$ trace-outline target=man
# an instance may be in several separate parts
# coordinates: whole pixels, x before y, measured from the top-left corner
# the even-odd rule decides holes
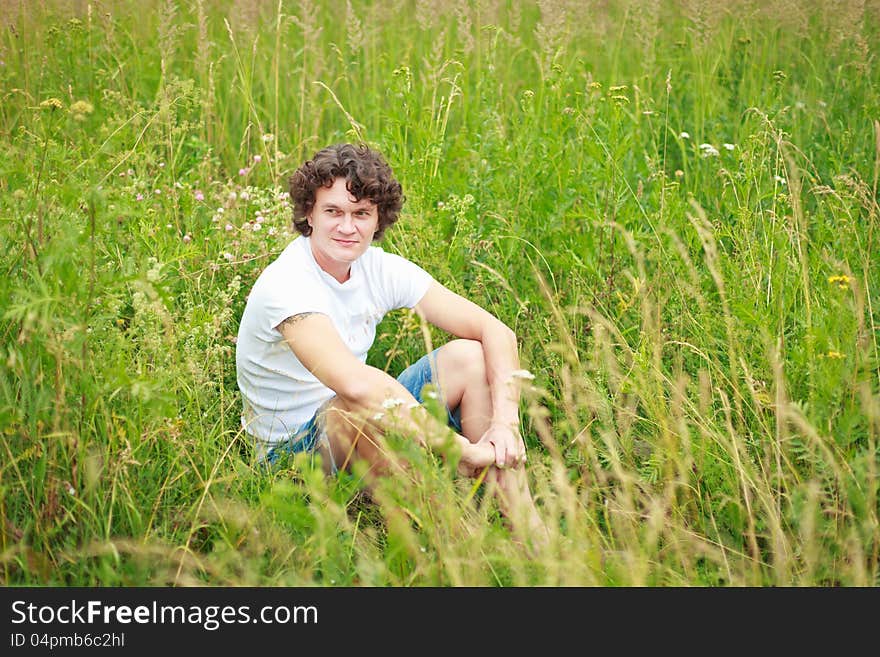
[[[383,156],[364,145],[339,144],[319,151],[289,179],[295,226],[301,234],[260,275],[248,298],[238,334],[236,358],[238,384],[243,398],[243,429],[255,439],[258,459],[273,464],[284,452],[318,452],[329,475],[361,458],[369,465],[368,477],[393,476],[395,460],[382,437],[392,430],[426,445],[441,445],[444,433],[460,452],[459,471],[473,476],[488,467],[487,480],[496,482],[502,512],[533,541],[542,541],[545,531],[530,494],[525,474],[526,449],[519,431],[518,357],[516,336],[505,324],[477,305],[447,289],[416,264],[372,246],[397,219],[405,196]],[[377,324],[389,310],[412,307],[424,320],[457,337],[409,367],[397,378],[366,364],[367,352],[373,343]],[[423,390],[430,382],[448,408],[450,430],[421,407]]]

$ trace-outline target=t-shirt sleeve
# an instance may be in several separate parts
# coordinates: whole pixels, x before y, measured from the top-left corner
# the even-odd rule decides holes
[[[414,307],[424,296],[433,280],[432,276],[426,271],[406,258],[379,250],[380,275],[381,285],[385,302],[389,310]]]
[[[277,335],[275,327],[289,317],[306,312],[315,312],[331,315],[330,303],[325,296],[316,293],[319,286],[306,275],[297,280],[285,279],[286,277],[269,276],[253,289],[249,303],[254,303],[260,310],[259,315],[262,319],[259,329]]]

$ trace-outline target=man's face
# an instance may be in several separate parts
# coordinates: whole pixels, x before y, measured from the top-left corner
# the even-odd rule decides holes
[[[312,231],[311,236],[311,247],[316,260],[324,270],[338,278],[341,273],[347,277],[348,269],[353,262],[364,253],[371,244],[378,225],[378,207],[368,199],[357,200],[347,191],[345,178],[336,178],[331,188],[320,187],[315,193],[315,204],[308,218]]]

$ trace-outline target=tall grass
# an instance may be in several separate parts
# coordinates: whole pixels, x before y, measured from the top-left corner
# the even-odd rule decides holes
[[[0,174],[2,345],[0,356],[0,581],[6,584],[81,585],[874,585],[878,584],[878,445],[880,410],[878,178],[880,174],[880,80],[876,63],[880,6],[875,2],[565,2],[242,2],[221,0],[114,2],[8,0],[0,5]],[[260,271],[292,238],[284,181],[301,160],[326,143],[364,138],[387,154],[407,193],[404,215],[383,245],[420,263],[443,283],[488,308],[517,331],[523,364],[536,375],[523,398],[523,427],[530,450],[530,482],[552,532],[550,549],[533,559],[512,538],[487,495],[429,453],[411,453],[412,470],[365,498],[358,471],[329,480],[302,458],[268,474],[252,464],[239,424],[232,343],[248,290]],[[394,374],[425,351],[425,336],[413,315],[401,311],[386,318],[369,362]]]

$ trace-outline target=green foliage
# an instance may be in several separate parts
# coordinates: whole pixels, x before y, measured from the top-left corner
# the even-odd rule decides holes
[[[8,585],[678,585],[878,585],[880,384],[877,170],[880,159],[877,3],[754,3],[746,0],[684,12],[678,2],[427,3],[404,1],[278,4],[226,2],[85,4],[49,1],[12,7],[0,22],[0,229],[5,247],[0,255],[0,441],[0,581]],[[536,558],[515,542],[483,487],[455,474],[455,465],[397,440],[412,468],[366,496],[361,469],[328,480],[314,461],[298,455],[269,472],[256,465],[239,423],[233,344],[248,291],[261,270],[292,238],[286,179],[303,158],[325,144],[361,138],[383,150],[405,188],[408,203],[382,247],[418,262],[444,284],[494,312],[519,335],[522,362],[536,377],[524,390],[522,410],[533,491],[551,529],[551,546]],[[425,338],[415,314],[401,312],[384,320],[369,363],[395,374],[425,352]],[[428,333],[435,348],[449,337],[432,328]]]

